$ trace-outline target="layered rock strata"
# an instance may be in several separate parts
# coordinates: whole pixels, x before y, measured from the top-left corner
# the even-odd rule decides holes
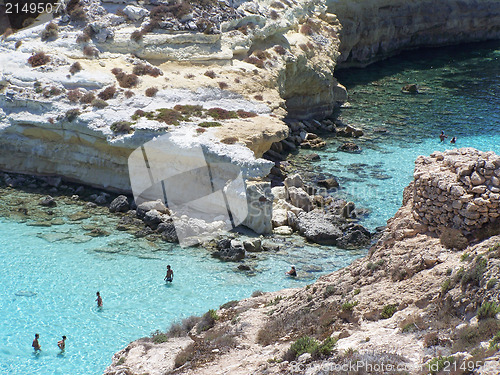
[[[500,39],[500,6],[497,0],[445,0],[439,1],[417,0],[408,1],[392,0],[377,0],[373,1],[359,0],[327,0],[328,12],[336,14],[342,26],[342,30],[339,36],[341,40],[339,63],[341,67],[358,66],[364,66],[372,62],[380,60],[396,54],[403,50],[421,47],[437,46],[496,39]]]
[[[451,227],[461,230],[464,234],[468,234],[490,223],[498,223],[500,214],[500,157],[492,152],[483,152],[470,148],[462,148],[443,152],[434,152],[428,157],[420,156],[415,162],[414,182],[413,215],[415,219],[433,230],[445,227]]]

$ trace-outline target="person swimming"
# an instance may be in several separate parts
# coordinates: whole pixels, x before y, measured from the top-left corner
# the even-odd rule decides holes
[[[456,137],[452,137],[452,139],[450,141],[451,144],[455,144],[456,142]]]
[[[449,136],[445,135],[445,132],[443,131],[441,131],[441,134],[439,136],[441,142],[442,142]]]
[[[289,276],[296,277],[297,275],[296,269],[294,265],[292,265],[290,270],[288,272],[284,273]]]
[[[167,282],[171,282],[173,281],[173,277],[174,275],[173,270],[172,270],[170,265],[167,265],[167,271],[166,275],[164,279]]]

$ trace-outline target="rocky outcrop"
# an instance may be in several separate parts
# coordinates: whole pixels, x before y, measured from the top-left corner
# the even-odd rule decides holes
[[[420,156],[416,161],[414,177],[413,214],[415,219],[434,231],[444,228],[454,228],[460,230],[467,235],[487,225],[499,225],[500,209],[500,157],[492,152],[483,152],[470,148],[462,148],[443,152],[435,152],[428,157]]]
[[[437,363],[445,359],[476,374],[496,374],[500,371],[498,334],[500,323],[497,307],[500,284],[497,279],[500,265],[500,235],[495,235],[472,244],[459,252],[445,247],[433,232],[418,232],[420,223],[412,217],[414,189],[413,183],[404,191],[403,206],[388,223],[386,230],[368,255],[304,288],[283,290],[224,305],[217,311],[218,320],[205,333],[201,329],[202,325],[186,328],[182,338],[173,337],[179,330],[173,330],[167,344],[154,344],[150,337],[133,342],[113,357],[113,363],[104,374],[112,375],[127,371],[139,373],[147,370],[150,374],[166,373],[207,375],[230,370],[230,374],[265,373],[269,374],[304,373],[315,375],[324,374],[326,369],[348,368],[361,362],[374,369],[382,363],[401,368],[411,374],[434,372]],[[435,171],[435,159],[418,165],[419,171]],[[311,344],[303,355],[293,349],[304,343]],[[445,178],[444,183],[454,187],[456,181]],[[465,155],[474,158],[474,153],[469,150]]]
[[[500,38],[500,8],[497,0],[447,0],[439,1],[417,0],[411,1],[389,0],[377,0],[368,2],[364,0],[327,0],[328,12],[336,14],[341,25],[342,29],[339,35],[341,41],[339,63],[339,67],[364,66],[375,61],[383,59],[396,54],[403,50],[421,47],[438,46],[495,39]]]

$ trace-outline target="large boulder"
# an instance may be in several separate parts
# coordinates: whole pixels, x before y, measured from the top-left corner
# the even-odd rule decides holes
[[[248,205],[248,215],[242,224],[259,234],[268,234],[272,232],[272,214],[273,196],[271,190],[270,182],[258,182],[248,181],[246,190]]]
[[[327,245],[336,245],[338,239],[342,237],[343,233],[338,226],[334,224],[334,218],[330,215],[328,215],[318,210],[299,214],[298,219],[298,227],[300,234],[307,238],[309,240],[316,243]]]
[[[147,201],[140,204],[137,208],[137,216],[140,218],[144,218],[145,214],[149,211],[154,209],[161,213],[169,213],[168,209],[161,200],[158,200],[154,201]]]
[[[143,219],[146,225],[147,225],[154,230],[157,229],[158,225],[162,222],[162,214],[158,211],[154,209],[147,211]]]
[[[338,151],[341,151],[351,153],[360,153],[361,151],[360,147],[354,143],[350,142],[347,142],[338,147]]]
[[[212,253],[212,256],[225,261],[239,261],[245,258],[245,249],[242,242],[237,240],[232,240],[226,239],[218,242],[217,247],[218,251]]]
[[[273,212],[272,217],[272,221],[273,227],[277,227],[284,226],[288,224],[287,211],[284,209],[274,209]]]
[[[127,5],[123,10],[123,11],[127,16],[130,20],[137,21],[143,18],[149,14],[148,10],[144,8],[131,5]]]
[[[289,187],[304,188],[304,184],[302,179],[300,175],[298,174],[288,176],[284,181],[284,184],[287,189],[291,188]]]
[[[307,192],[300,188],[294,187],[292,186],[288,188],[288,192],[291,204],[296,207],[302,209],[307,212],[311,211],[314,207],[312,199]]]
[[[369,231],[361,225],[357,224],[350,224],[344,231],[342,238],[338,239],[337,244],[338,247],[348,249],[354,249],[364,247],[369,245],[371,240],[371,235]]]
[[[127,197],[123,195],[120,195],[111,202],[109,209],[110,212],[126,212],[130,209],[130,205]]]

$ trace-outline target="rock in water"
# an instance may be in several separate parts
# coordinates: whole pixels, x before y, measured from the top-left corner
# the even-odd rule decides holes
[[[352,153],[359,153],[361,152],[361,148],[359,146],[352,142],[347,142],[338,147],[338,151],[340,151]]]
[[[130,209],[130,205],[127,197],[123,195],[120,195],[111,202],[109,209],[110,212],[126,212]]]
[[[40,201],[40,205],[47,207],[53,207],[57,206],[57,204],[55,200],[51,195],[47,196]]]
[[[299,232],[310,241],[321,244],[328,245],[336,245],[338,239],[342,237],[342,232],[339,227],[333,224],[332,219],[328,215],[316,210],[306,213],[302,213],[298,215],[298,224]]]
[[[333,177],[330,178],[317,181],[318,186],[324,187],[324,188],[328,189],[336,187],[339,187],[339,184],[337,180]]]

